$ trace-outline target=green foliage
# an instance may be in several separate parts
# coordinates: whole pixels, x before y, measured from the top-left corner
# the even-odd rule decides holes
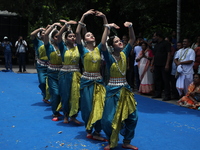
[[[137,36],[140,32],[146,37],[151,38],[152,34],[157,30],[162,30],[167,36],[172,30],[176,30],[176,18],[177,0],[142,0],[138,1],[134,0],[73,0],[21,0],[15,0],[14,2],[10,0],[1,1],[0,10],[7,10],[11,12],[15,12],[24,17],[28,18],[29,26],[29,33],[35,29],[39,27],[45,27],[49,24],[60,21],[58,19],[73,20],[78,21],[81,17],[83,13],[92,8],[101,11],[106,14],[109,22],[113,22],[119,25],[121,29],[116,31],[112,34],[117,34],[120,36],[127,33],[127,29],[122,26],[125,21],[132,21]],[[189,36],[192,38],[199,34],[200,34],[200,30],[199,26],[200,22],[199,18],[200,13],[198,12],[200,4],[200,1],[194,0],[181,0],[181,37]],[[94,31],[98,38],[101,36],[103,27],[102,26],[102,20],[96,17],[88,16],[86,20],[87,26],[89,30]]]

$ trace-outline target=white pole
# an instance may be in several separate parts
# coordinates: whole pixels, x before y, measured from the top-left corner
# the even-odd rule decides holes
[[[180,39],[180,21],[181,17],[180,19],[181,15],[181,0],[177,0],[177,43]]]

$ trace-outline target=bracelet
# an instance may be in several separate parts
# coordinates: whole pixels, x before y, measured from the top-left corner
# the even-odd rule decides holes
[[[65,25],[68,29],[69,25],[69,24],[65,23]]]
[[[107,24],[104,24],[103,26],[108,28],[110,30],[111,27]]]
[[[87,25],[79,21],[78,24],[79,24],[83,27],[87,27],[85,26]]]
[[[44,31],[42,30],[44,29],[40,28],[40,32]]]
[[[127,27],[130,28],[132,27],[132,23],[129,23],[131,24]]]
[[[53,25],[51,25],[50,28],[53,28]]]

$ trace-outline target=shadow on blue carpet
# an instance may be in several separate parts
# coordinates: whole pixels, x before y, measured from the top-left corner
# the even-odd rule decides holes
[[[50,106],[42,102],[42,97],[38,87],[37,74],[19,74],[7,72],[0,72],[0,87],[1,91],[0,96],[1,104],[0,115],[1,113],[0,124],[0,150],[45,150],[64,149],[87,150],[103,150],[103,147],[108,144],[105,142],[100,142],[91,140],[86,138],[86,134],[84,124],[80,125],[77,125],[71,122],[68,124],[64,124],[62,120],[55,122],[51,121],[52,115]],[[192,110],[152,99],[138,95],[134,95],[138,103],[138,113],[139,117],[138,124],[136,128],[135,138],[130,142],[141,150],[195,150],[200,149],[198,145],[200,137],[200,112],[196,110]],[[120,136],[118,147],[114,150],[122,150],[121,145],[124,137]],[[82,121],[79,112],[78,119]],[[106,136],[102,131],[102,136]]]

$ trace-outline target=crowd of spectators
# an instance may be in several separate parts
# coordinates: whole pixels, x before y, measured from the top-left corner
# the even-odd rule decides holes
[[[133,58],[131,62],[129,62],[129,66],[133,66],[134,69],[131,75],[127,76],[129,78],[133,78],[133,80],[127,79],[127,80],[134,90],[141,94],[152,96],[152,98],[162,98],[163,101],[175,100],[179,100],[188,93],[188,88],[191,83],[193,83],[193,78],[194,74],[200,74],[200,36],[197,36],[197,40],[193,42],[188,38],[184,38],[178,42],[176,39],[176,33],[174,30],[170,36],[166,36],[161,32],[159,31],[154,33],[152,39],[148,40],[140,36],[138,36],[131,53],[129,57]]]

